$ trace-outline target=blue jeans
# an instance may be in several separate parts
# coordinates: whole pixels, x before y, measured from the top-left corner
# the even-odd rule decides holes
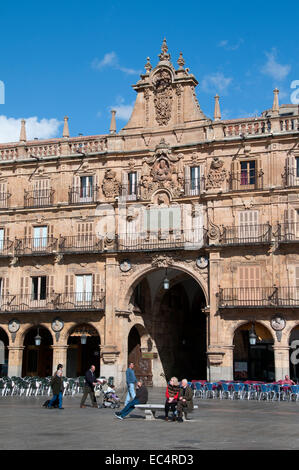
[[[123,418],[129,414],[135,407],[135,405],[139,404],[139,400],[136,398],[135,398],[129,402],[123,409],[120,413],[120,416]]]
[[[59,403],[59,408],[62,408],[62,392],[61,392],[57,395],[58,394],[54,395],[53,396],[53,397],[49,403],[48,406],[49,408],[53,406],[53,404],[58,397]]]
[[[125,406],[132,400],[136,397],[134,396],[136,396],[134,383],[129,383],[131,384],[127,384],[128,391],[125,402]]]

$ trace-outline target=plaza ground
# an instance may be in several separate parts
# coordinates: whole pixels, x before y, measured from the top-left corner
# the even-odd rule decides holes
[[[0,414],[1,418],[0,439],[0,449],[65,450],[134,450],[148,449],[155,450],[206,450],[221,449],[225,450],[240,449],[299,449],[298,417],[299,413],[299,402],[266,402],[210,399],[204,400],[195,399],[195,403],[199,405],[199,409],[191,413],[192,421],[181,423],[165,422],[159,414],[157,421],[145,421],[143,411],[135,410],[123,422],[115,418],[113,410],[107,409],[79,408],[81,395],[76,396],[64,398],[64,410],[47,410],[41,406],[47,397],[0,397]],[[165,389],[149,389],[149,403],[163,403]]]

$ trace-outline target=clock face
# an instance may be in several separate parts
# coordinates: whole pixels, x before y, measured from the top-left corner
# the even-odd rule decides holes
[[[131,268],[132,266],[129,260],[125,260],[120,263],[120,268],[122,272],[128,272]]]
[[[208,258],[204,257],[199,257],[196,261],[197,266],[202,269],[207,267],[208,265]]]
[[[18,320],[14,319],[9,322],[8,328],[11,333],[15,333],[19,330],[20,326],[20,322]]]
[[[284,318],[278,316],[271,318],[271,324],[272,328],[276,331],[280,331],[284,329],[286,324],[286,322]]]
[[[64,323],[61,319],[57,318],[52,322],[52,328],[54,332],[59,332],[63,329],[64,325]]]

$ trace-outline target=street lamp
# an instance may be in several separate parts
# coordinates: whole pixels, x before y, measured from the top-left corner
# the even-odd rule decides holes
[[[257,336],[254,329],[254,324],[252,323],[251,329],[249,333],[249,342],[251,346],[252,346],[256,345],[257,337]]]
[[[37,328],[37,334],[34,338],[35,344],[36,346],[40,346],[41,345],[41,341],[42,339],[40,335],[39,334],[39,328]]]
[[[166,267],[166,272],[165,277],[163,283],[164,290],[168,290],[169,288],[170,283],[168,278],[167,277],[167,269]]]

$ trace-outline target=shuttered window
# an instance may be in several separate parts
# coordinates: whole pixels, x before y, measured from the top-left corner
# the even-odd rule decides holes
[[[242,300],[248,304],[252,303],[253,304],[262,299],[262,295],[261,280],[261,273],[260,266],[254,265],[249,266],[239,266],[239,278],[240,296],[240,300]]]
[[[239,212],[239,237],[240,239],[244,239],[244,241],[248,241],[249,238],[253,241],[255,241],[251,239],[256,239],[259,235],[259,227],[258,223],[259,215],[258,211],[241,211],[243,212]]]
[[[34,249],[38,249],[47,247],[48,237],[48,227],[46,226],[37,226],[39,227],[34,227],[33,232],[34,236],[33,237],[33,247]]]
[[[76,275],[76,301],[78,302],[87,301],[91,301],[92,297],[92,290],[93,282],[92,275]]]

